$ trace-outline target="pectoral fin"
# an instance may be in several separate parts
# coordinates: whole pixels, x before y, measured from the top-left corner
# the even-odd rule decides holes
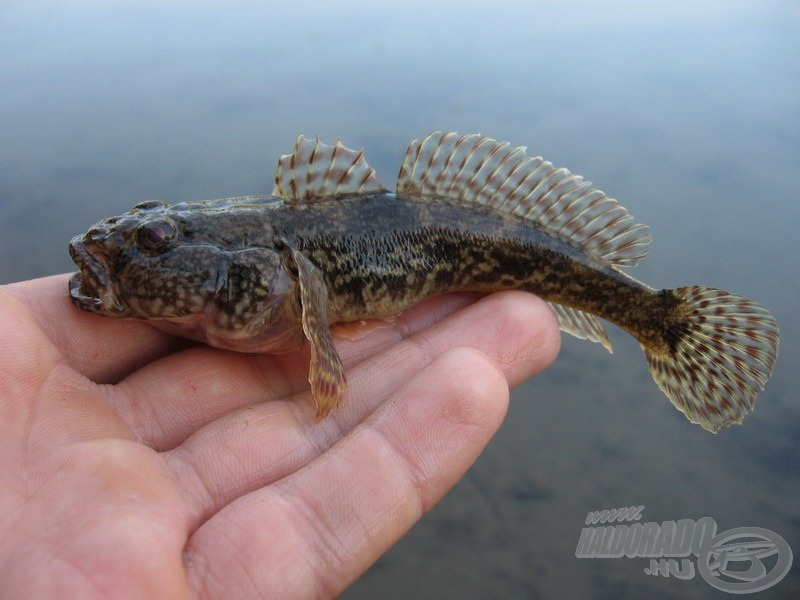
[[[302,325],[304,333],[310,344],[311,356],[309,375],[309,380],[316,407],[316,416],[320,420],[343,403],[346,397],[346,383],[343,366],[333,343],[328,321],[328,309],[327,290],[321,274],[315,265],[298,250],[291,248],[291,254],[297,268],[300,287],[300,297],[302,309]]]

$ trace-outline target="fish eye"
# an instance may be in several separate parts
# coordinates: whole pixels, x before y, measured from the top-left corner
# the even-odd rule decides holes
[[[169,221],[157,221],[159,222],[148,223],[140,227],[136,234],[137,243],[141,249],[150,251],[162,249],[174,236],[176,231],[174,224]]]

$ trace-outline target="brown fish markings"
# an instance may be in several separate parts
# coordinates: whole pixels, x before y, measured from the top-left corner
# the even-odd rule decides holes
[[[511,145],[480,136],[436,132],[409,145],[393,194],[382,186],[360,152],[299,137],[293,153],[280,158],[273,196],[257,196],[175,204],[145,201],[126,214],[102,221],[70,243],[70,253],[81,271],[70,280],[70,296],[79,308],[109,316],[147,320],[157,327],[219,347],[241,351],[275,353],[291,351],[308,342],[311,348],[310,383],[319,418],[339,406],[346,396],[345,374],[330,334],[329,324],[392,316],[429,296],[456,291],[486,293],[517,288],[542,296],[553,308],[562,330],[611,348],[598,316],[619,326],[640,341],[655,382],[689,420],[712,432],[741,421],[769,377],[777,357],[779,339],[777,322],[765,308],[738,296],[700,285],[657,291],[625,274],[619,267],[634,266],[646,253],[650,237],[646,227],[635,223],[626,210],[582,178]]]

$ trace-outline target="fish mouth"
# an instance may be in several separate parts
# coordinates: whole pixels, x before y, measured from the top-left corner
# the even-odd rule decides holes
[[[79,236],[70,241],[69,251],[73,260],[79,268],[79,272],[72,276],[69,283],[69,293],[74,304],[79,308],[85,311],[99,313],[109,316],[122,317],[128,316],[131,311],[117,297],[114,291],[108,268],[102,258],[92,253],[87,248],[83,237]]]

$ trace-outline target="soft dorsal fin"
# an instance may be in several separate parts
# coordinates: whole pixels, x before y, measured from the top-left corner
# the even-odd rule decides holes
[[[615,265],[633,266],[646,255],[650,237],[647,227],[634,222],[628,211],[582,178],[537,157],[526,157],[524,146],[515,148],[506,143],[476,134],[461,136],[456,133],[435,132],[411,143],[404,158],[397,181],[397,195],[410,199],[437,196],[463,203],[475,203],[532,220],[541,228],[567,242],[579,247],[591,256]]]
[[[292,154],[280,156],[276,172],[273,195],[278,195],[288,201],[327,198],[338,196],[385,192],[386,188],[380,184],[373,169],[367,164],[362,151],[355,151],[345,147],[339,139],[333,147],[320,142],[319,137],[312,140],[300,135],[297,140]]]

